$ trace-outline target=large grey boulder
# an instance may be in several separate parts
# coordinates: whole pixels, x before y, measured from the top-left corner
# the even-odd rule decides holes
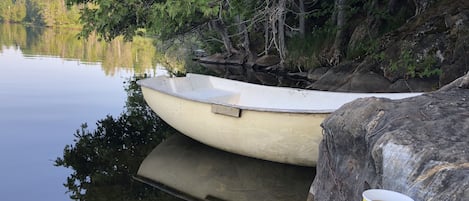
[[[376,188],[387,189],[403,193],[411,197],[416,201],[428,200],[449,201],[469,200],[469,74],[437,91],[419,96],[400,100],[394,100],[375,98],[360,99],[345,105],[334,113],[323,122],[324,133],[321,145],[316,177],[311,187],[309,200],[323,201],[361,200],[361,194],[365,189]]]

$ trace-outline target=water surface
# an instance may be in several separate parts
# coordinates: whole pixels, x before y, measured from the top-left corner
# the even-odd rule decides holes
[[[123,110],[124,104],[127,97],[122,84],[136,73],[153,72],[155,64],[151,55],[134,57],[140,49],[129,43],[117,42],[107,44],[96,41],[85,42],[76,40],[75,36],[77,32],[72,30],[46,29],[39,30],[18,25],[0,25],[0,162],[0,178],[4,181],[0,183],[0,200],[16,201],[25,200],[40,200],[57,201],[70,200],[67,190],[63,185],[71,172],[69,169],[53,166],[54,160],[62,155],[65,145],[73,143],[75,130],[79,128],[81,124],[87,122],[90,127],[94,127],[96,121],[108,115],[118,116]],[[121,46],[121,50],[115,50],[117,45]]]
[[[0,25],[0,179],[0,200],[13,201],[24,201],[37,200],[58,201],[71,200],[70,196],[87,200],[149,200],[172,201],[177,199],[150,186],[132,179],[144,157],[165,138],[177,132],[155,115],[144,102],[139,88],[135,83],[136,75],[149,74],[153,76],[168,73],[159,63],[169,66],[181,66],[163,54],[158,53],[151,40],[146,38],[137,38],[130,44],[117,39],[109,43],[101,42],[95,36],[86,41],[76,40],[77,30],[31,28],[20,25]],[[236,179],[229,179],[228,183],[238,182],[242,184],[257,181],[249,173],[257,171],[264,172],[279,165],[264,165],[272,163],[253,159],[244,159],[263,166],[255,166],[254,170],[246,170],[248,177],[240,177],[239,171],[228,168],[220,168],[214,173],[220,176],[235,175]],[[298,168],[292,167],[262,178],[278,187],[282,195],[294,192],[306,192],[309,187],[309,183],[300,186],[285,188],[279,177],[289,178],[287,173]],[[248,163],[231,160],[232,154],[225,153],[206,147],[208,156],[202,156],[198,150],[191,154],[201,157],[211,157],[213,153],[218,153],[221,158],[238,167],[245,167]],[[176,178],[176,182],[187,183],[189,178],[198,176],[190,168],[178,175],[189,175],[182,178]],[[304,170],[299,177],[310,178],[314,170],[306,168],[299,168]],[[168,174],[171,170],[154,170],[161,174]],[[84,122],[89,126],[85,130],[78,130]],[[221,188],[229,185],[220,182],[216,184]],[[180,191],[189,192],[193,189],[175,189]],[[246,193],[239,195],[249,200]],[[58,158],[59,163],[59,167],[54,166]],[[202,167],[209,167],[207,163],[202,163]],[[165,156],[170,159],[175,157]]]

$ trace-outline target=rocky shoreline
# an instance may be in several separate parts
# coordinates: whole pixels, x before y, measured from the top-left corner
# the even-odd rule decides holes
[[[303,70],[283,67],[279,65],[280,59],[274,55],[266,55],[254,59],[244,53],[224,54],[216,54],[206,57],[200,58],[199,62],[207,68],[212,70],[222,77],[267,85],[296,87],[301,88],[320,90],[358,92],[410,92],[433,91],[451,82],[469,71],[469,12],[469,2],[460,0],[449,3],[437,3],[423,13],[410,19],[401,27],[396,30],[392,31],[373,41],[375,45],[367,49],[368,53],[354,58],[344,59],[336,63],[325,60],[321,62],[320,66],[305,68],[309,70]],[[349,44],[361,44],[367,36],[364,28],[360,26],[355,26]]]
[[[435,90],[438,86],[438,80],[433,78],[423,79],[399,79],[392,82],[383,76],[372,71],[363,72],[354,70],[352,63],[343,63],[335,67],[324,67],[316,68],[307,72],[291,72],[281,68],[274,62],[267,63],[257,61],[252,64],[247,64],[238,59],[226,59],[220,54],[199,59],[200,64],[221,77],[248,82],[272,86],[279,86],[329,91],[352,92],[419,92]],[[275,61],[275,56],[267,56]],[[265,60],[263,56],[259,60]]]
[[[270,55],[258,58],[251,62],[242,55],[229,55],[217,54],[198,60],[202,65],[222,77],[254,83],[276,86],[283,86],[319,90],[350,92],[429,92],[421,96],[400,100],[393,100],[372,98],[360,99],[345,105],[331,115],[323,122],[324,138],[320,146],[320,153],[316,177],[311,187],[309,201],[333,201],[361,200],[361,193],[366,189],[379,188],[397,191],[410,196],[416,201],[431,200],[469,200],[469,73],[469,18],[469,3],[465,1],[456,1],[452,3],[440,3],[423,13],[408,20],[404,26],[383,36],[377,41],[378,45],[374,51],[362,57],[341,61],[335,64],[323,65],[304,71],[282,68],[277,57]],[[363,39],[364,35],[357,26],[349,43],[355,43]]]
[[[324,132],[321,145],[316,177],[311,187],[309,201],[336,200],[334,201],[361,200],[361,193],[365,190],[372,188],[388,189],[408,195],[416,201],[431,200],[469,200],[469,73],[439,90],[416,97],[399,100],[395,100],[372,98],[360,99],[345,105],[326,119],[322,125]]]

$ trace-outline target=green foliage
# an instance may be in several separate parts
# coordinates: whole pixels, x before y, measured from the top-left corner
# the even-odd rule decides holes
[[[38,1],[33,1],[29,0],[31,1],[27,1],[26,7],[28,12],[27,13],[24,20],[26,22],[31,23],[36,25],[45,26],[46,24],[44,17],[42,15],[42,11],[43,13],[41,6],[40,6]]]
[[[350,59],[358,58],[366,55],[370,55],[375,58],[374,59],[380,60],[384,59],[380,57],[384,56],[382,55],[377,54],[380,44],[379,45],[379,40],[375,39],[366,39],[359,42],[357,42],[355,46],[350,46],[347,50],[347,58]]]
[[[70,168],[74,171],[68,178],[64,186],[68,188],[72,199],[77,200],[124,200],[128,201],[137,200],[177,200],[145,184],[136,181],[132,179],[132,175],[135,175],[141,162],[148,153],[158,144],[168,136],[177,132],[157,117],[145,103],[139,87],[135,82],[138,78],[132,78],[128,83],[126,89],[128,96],[126,107],[126,111],[116,118],[108,116],[96,123],[97,128],[92,131],[88,130],[88,126],[84,124],[76,131],[74,143],[65,147],[63,157],[55,159],[55,165]]]
[[[314,11],[311,15],[312,18],[321,18],[328,17],[333,14],[334,10],[335,2],[333,1],[320,1],[320,5],[319,7],[320,9],[315,12]]]
[[[49,2],[45,2],[36,0],[33,1],[38,1],[37,5],[38,4],[40,9],[39,14],[42,18],[46,26],[78,26],[78,7],[74,6],[73,7],[69,7],[65,4],[65,0],[49,0]]]
[[[398,72],[396,73],[402,72],[405,74],[406,78],[410,77],[411,78],[419,77],[420,78],[427,78],[441,75],[442,71],[436,66],[437,62],[436,58],[429,55],[424,56],[420,59],[416,59],[412,51],[408,49],[404,49],[401,53],[399,59],[396,61],[391,61],[389,67],[392,72]]]
[[[155,39],[154,43],[156,47],[158,54],[155,55],[155,59],[156,63],[163,65],[170,73],[177,75],[182,74],[186,73],[185,65],[186,67],[186,61],[185,61],[188,56],[188,49],[186,46],[188,41],[174,40],[164,41]]]
[[[25,0],[16,0],[15,3],[14,7],[13,5],[11,20],[13,22],[20,22],[25,18],[26,14],[26,4]]]
[[[387,57],[384,51],[383,51],[379,53],[375,52],[371,54],[371,58],[376,61],[378,62],[382,62],[386,60],[387,58]]]
[[[64,0],[4,0],[0,2],[0,21],[7,22],[13,22],[17,23],[22,22],[31,23],[36,25],[55,26],[69,26],[78,27],[78,8],[74,7],[66,8]]]
[[[228,13],[234,16],[238,16],[242,19],[249,19],[253,17],[256,13],[263,3],[263,1],[242,0],[232,0],[231,2],[230,0],[230,5]]]
[[[81,9],[80,21],[84,26],[80,36],[87,37],[96,32],[98,36],[108,41],[123,34],[125,40],[130,40],[143,29],[147,34],[156,35],[162,40],[186,37],[188,33],[196,33],[200,35],[200,40],[205,43],[201,46],[208,52],[219,52],[225,47],[230,53],[235,52],[243,53],[246,49],[244,41],[244,33],[248,32],[250,39],[249,50],[254,54],[261,55],[268,52],[276,52],[288,53],[284,62],[292,68],[314,68],[332,57],[334,48],[340,48],[341,53],[347,51],[345,59],[354,59],[366,55],[371,55],[377,60],[384,60],[384,53],[378,53],[379,44],[377,38],[383,34],[402,25],[414,11],[406,4],[413,4],[408,2],[401,4],[391,5],[389,1],[361,0],[352,0],[346,1],[346,26],[341,28],[342,34],[336,38],[337,28],[337,6],[334,1],[322,1],[306,0],[304,5],[307,24],[305,38],[297,37],[296,33],[298,24],[298,1],[290,1],[281,8],[280,1],[259,1],[237,0],[224,1],[202,0],[182,0],[178,1],[158,0],[67,0],[67,5],[79,5]],[[362,22],[363,18],[367,20],[367,38],[353,47],[345,47],[350,37],[351,28]],[[281,29],[276,26],[286,22],[286,26]],[[288,51],[284,50],[285,41]],[[285,30],[282,34],[277,30]],[[340,43],[339,47],[333,46]],[[161,56],[159,60],[165,59]]]
[[[378,30],[379,36],[390,31],[394,30],[399,27],[405,24],[406,20],[410,18],[415,13],[414,9],[410,7],[405,4],[401,3],[403,5],[397,6],[398,10],[393,13],[390,13],[389,6],[389,1],[379,1],[369,0],[365,2],[363,6],[362,5],[363,12],[367,13],[369,16],[373,17],[375,21],[381,22]]]
[[[218,35],[215,30],[208,30],[201,34],[199,35],[200,39],[202,41],[202,45],[201,43],[200,48],[204,49],[206,52],[211,53],[216,53],[223,52],[223,43],[217,40],[216,39]]]
[[[379,61],[383,61],[384,57],[383,53],[378,53],[380,45],[379,37],[388,32],[396,29],[404,24],[408,18],[412,16],[414,10],[403,4],[390,5],[388,1],[381,1],[369,0],[365,1],[357,0],[347,1],[348,9],[347,14],[347,18],[350,19],[347,26],[355,26],[357,32],[359,37],[362,37],[360,41],[348,45],[346,55],[347,59],[354,59],[361,58],[365,56],[370,56]],[[361,22],[366,19],[370,24],[366,26],[362,26],[363,22]]]
[[[138,30],[144,28],[151,34],[156,34],[163,39],[167,39],[177,34],[185,33],[191,30],[196,26],[204,23],[212,17],[217,15],[219,11],[219,4],[210,0],[195,0],[173,1],[135,0],[128,1],[112,0],[67,0],[68,5],[75,4],[82,5],[80,22],[85,25],[80,36],[86,37],[90,35],[95,31],[103,38],[108,41],[118,36],[123,35],[125,40],[130,40],[137,34]]]
[[[173,37],[176,35],[184,34],[211,20],[213,18],[218,15],[220,10],[219,3],[208,0],[185,0],[183,1],[167,1],[155,4],[154,4],[150,18],[153,22],[149,28],[155,33],[163,39],[168,39]]]
[[[24,18],[26,15],[26,4],[25,0],[18,0],[14,1],[10,0],[2,0],[0,3],[0,19],[4,22],[21,22]]]
[[[9,22],[10,20],[10,12],[11,7],[13,4],[11,0],[2,0],[4,1],[0,1],[0,20],[3,22]]]
[[[385,57],[384,52],[380,52],[380,45],[379,37],[388,32],[396,29],[404,24],[408,18],[413,15],[414,10],[403,4],[394,5],[392,9],[388,1],[379,1],[369,0],[365,1],[355,0],[349,1],[354,7],[360,9],[354,11],[357,15],[359,20],[364,18],[360,16],[366,16],[366,19],[374,25],[370,25],[366,26],[366,33],[360,41],[347,48],[347,59],[353,59],[360,58],[364,56],[370,56],[377,61],[385,61]],[[375,30],[369,28],[374,26]],[[362,22],[354,22],[358,24]]]
[[[95,30],[103,38],[108,41],[118,36],[123,35],[126,40],[131,40],[139,28],[144,28],[150,24],[149,16],[151,11],[150,6],[154,4],[155,0],[134,0],[126,1],[104,0],[66,0],[67,5],[77,5],[81,6],[80,16],[80,22],[85,25],[80,35],[85,38],[92,34]]]
[[[335,35],[335,29],[331,26],[325,26],[325,27],[315,30],[311,34],[307,34],[304,39],[298,36],[293,38],[289,40],[287,45],[288,49],[289,55],[286,62],[291,68],[303,69],[308,70],[317,67],[321,65],[321,61],[318,59],[323,49],[328,48],[333,42]]]

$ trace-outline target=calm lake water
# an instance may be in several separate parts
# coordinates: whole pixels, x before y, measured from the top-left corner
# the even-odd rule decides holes
[[[122,84],[136,73],[153,73],[155,67],[150,58],[140,58],[147,63],[139,64],[128,57],[136,56],[124,50],[118,52],[108,45],[95,41],[84,42],[75,40],[76,31],[45,29],[33,29],[18,25],[0,25],[0,159],[1,163],[0,168],[0,200],[13,201],[40,200],[57,201],[70,200],[67,190],[63,185],[72,170],[53,166],[55,158],[62,156],[65,145],[72,144],[75,131],[81,124],[86,122],[92,128],[97,120],[101,119],[108,115],[116,116],[122,112],[127,96]],[[121,44],[128,46],[132,49],[132,44]]]
[[[184,175],[170,182],[189,184],[188,189],[175,189],[186,193],[198,188],[191,188],[207,181],[208,191],[231,190],[231,193],[217,195],[221,197],[236,195],[232,200],[253,200],[245,192],[254,192],[262,198],[280,196],[280,200],[305,200],[314,172],[312,168],[298,167],[253,159],[219,151],[188,139],[174,139],[176,132],[153,113],[144,102],[138,87],[135,83],[136,75],[148,74],[152,76],[168,73],[159,63],[164,63],[172,69],[180,68],[181,64],[175,62],[156,50],[151,39],[137,38],[130,44],[117,39],[108,44],[93,38],[85,42],[76,39],[77,31],[60,29],[43,29],[14,25],[0,24],[0,179],[0,201],[24,201],[37,200],[58,201],[71,200],[70,196],[75,195],[84,200],[151,200],[170,201],[178,199],[133,179],[142,160],[157,145],[163,150],[165,145],[159,143],[171,135],[167,141],[182,142],[182,150],[172,144],[174,151],[155,153],[165,159],[165,163],[174,165],[167,169],[157,168],[158,174]],[[63,159],[69,168],[54,166],[57,158]],[[87,123],[88,129],[78,131],[83,123]],[[183,149],[188,143],[195,151]],[[213,188],[209,184],[215,184]]]

